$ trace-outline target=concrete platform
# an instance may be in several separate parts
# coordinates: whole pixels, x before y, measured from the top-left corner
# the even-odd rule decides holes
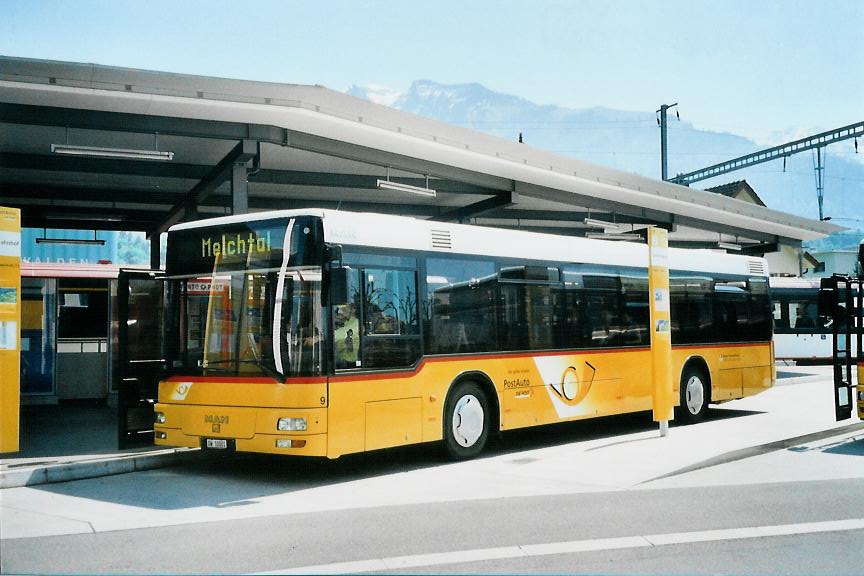
[[[630,487],[662,478],[859,430],[864,427],[856,418],[840,423],[834,422],[831,386],[831,368],[827,366],[778,367],[778,382],[775,388],[757,396],[724,404],[715,408],[713,419],[695,426],[672,426],[669,437],[661,438],[654,430],[489,457],[456,465],[437,466],[424,471],[426,475],[440,469],[442,477],[431,485],[440,487],[442,497],[453,493],[450,466],[460,466],[460,474],[478,474],[520,478],[519,484],[530,485],[525,493],[543,492],[547,482],[551,490],[561,490],[563,481],[568,491],[605,490]],[[126,450],[116,450],[115,424],[112,409],[105,407],[51,407],[53,410],[35,411],[22,434],[22,451],[17,454],[4,454],[0,460],[0,488],[10,488],[73,480],[152,469],[186,462],[200,457],[197,450],[164,448],[152,446]],[[472,497],[494,497],[496,483],[482,483],[485,492]],[[369,482],[386,484],[386,475]],[[512,483],[502,494],[513,495]]]
[[[117,409],[105,405],[83,404],[61,404],[42,406],[24,406],[21,413],[20,452],[0,454],[0,489],[74,480],[155,468],[170,465],[188,460],[198,450],[180,449],[168,449],[151,445],[119,450],[117,446]]]

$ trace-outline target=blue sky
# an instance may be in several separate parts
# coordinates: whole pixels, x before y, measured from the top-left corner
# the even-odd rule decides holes
[[[376,84],[403,90],[415,79],[429,79],[444,83],[479,82],[496,91],[518,95],[538,103],[580,108],[594,106],[653,111],[662,103],[679,102],[680,114],[698,127],[741,134],[771,144],[864,120],[864,3],[860,0],[734,0],[700,1],[658,0],[486,1],[232,1],[96,1],[0,0],[0,54],[289,83],[318,84],[343,91],[353,84]]]

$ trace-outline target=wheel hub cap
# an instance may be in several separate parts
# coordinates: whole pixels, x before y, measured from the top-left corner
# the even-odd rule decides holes
[[[458,444],[464,447],[470,447],[479,439],[483,431],[484,417],[483,409],[478,399],[472,395],[466,395],[459,399],[454,408],[452,420],[452,425],[453,435]]]
[[[700,378],[696,376],[692,376],[688,380],[686,387],[686,402],[688,410],[692,414],[697,414],[702,408],[704,401],[704,387]]]

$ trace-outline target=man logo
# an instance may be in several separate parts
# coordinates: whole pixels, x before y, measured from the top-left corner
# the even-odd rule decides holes
[[[229,416],[217,415],[213,414],[209,414],[204,416],[204,423],[211,423],[211,429],[213,433],[217,433],[221,432],[221,425],[229,423]]]
[[[229,420],[229,416],[213,415],[204,415],[204,423],[221,424],[228,424]]]

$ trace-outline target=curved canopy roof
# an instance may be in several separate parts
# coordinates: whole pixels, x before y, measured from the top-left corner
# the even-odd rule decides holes
[[[232,80],[82,64],[0,57],[0,204],[22,207],[25,226],[144,230],[156,233],[179,221],[243,211],[316,207],[378,212],[576,235],[601,231],[584,224],[585,217],[615,222],[625,231],[654,223],[672,229],[671,243],[796,244],[843,229],[835,225],[795,216],[719,195],[582,162],[575,159],[398,111],[321,87]],[[171,151],[173,159],[162,161],[110,157],[118,149]],[[434,197],[378,187],[378,179],[436,190]],[[109,148],[109,157],[94,157],[85,148]],[[52,144],[72,147],[74,156],[52,152]]]

